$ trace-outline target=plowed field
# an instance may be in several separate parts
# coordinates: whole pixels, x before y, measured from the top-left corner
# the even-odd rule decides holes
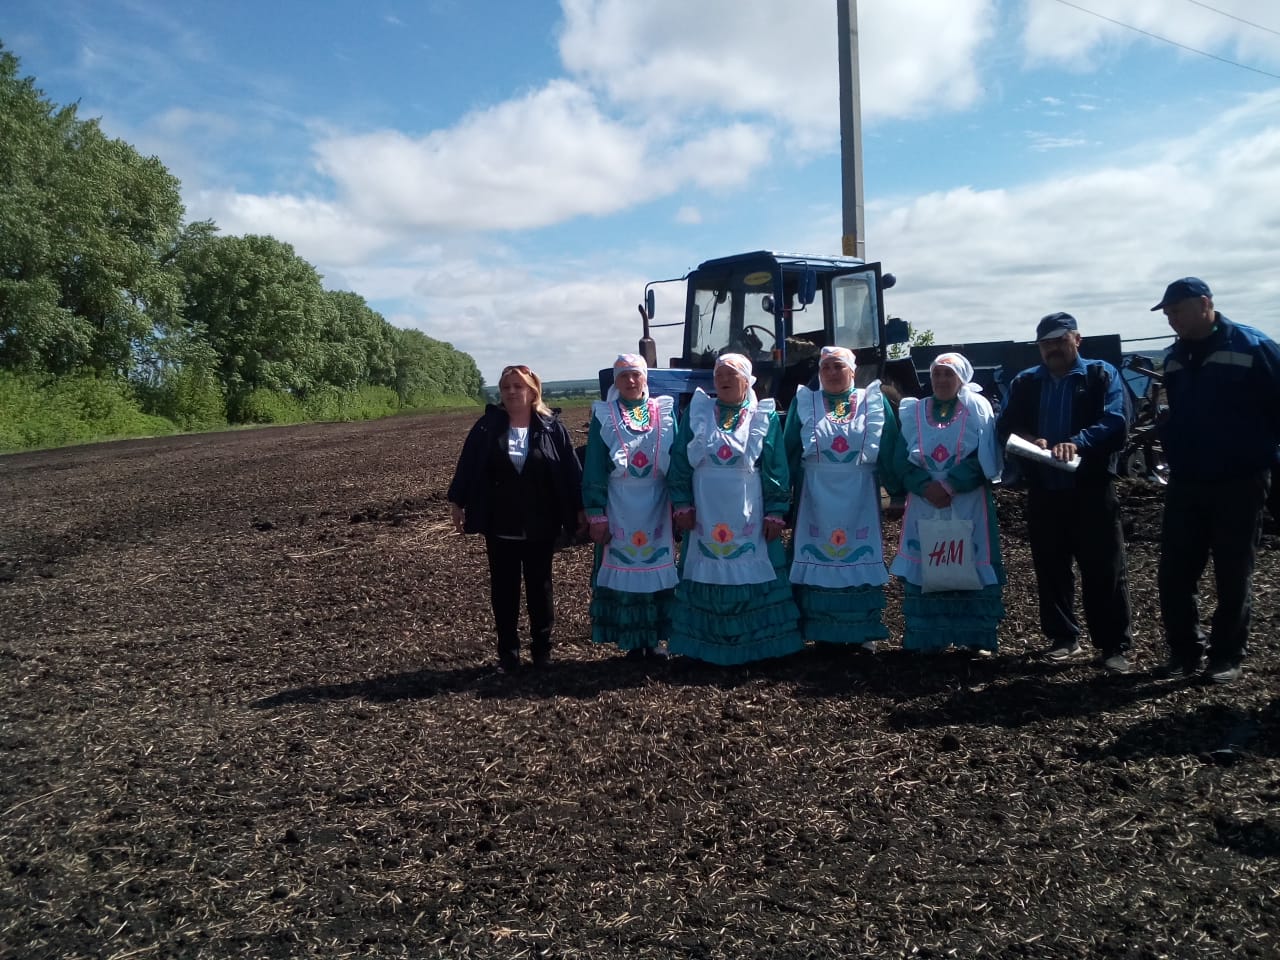
[[[444,491],[473,413],[127,442],[0,458],[0,955],[25,958],[414,957],[1133,957],[1280,957],[1280,554],[1273,524],[1260,554],[1253,647],[1244,680],[1228,688],[1155,682],[1146,672],[1162,660],[1154,577],[1161,498],[1155,487],[1126,486],[1139,671],[1107,678],[1087,660],[1057,667],[1042,661],[1020,493],[1000,493],[1002,536],[1011,579],[999,656],[804,653],[782,661],[731,669],[626,662],[588,642],[588,547],[557,556],[557,646],[550,670],[496,675],[482,542],[451,533]],[[586,412],[567,416],[581,443]]]

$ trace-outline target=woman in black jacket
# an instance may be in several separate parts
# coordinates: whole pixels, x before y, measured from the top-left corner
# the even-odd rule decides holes
[[[531,650],[534,666],[545,666],[550,658],[553,611],[552,561],[555,544],[564,534],[582,533],[586,525],[581,496],[581,468],[567,429],[542,401],[540,378],[525,365],[512,365],[503,369],[499,382],[500,406],[489,405],[466,439],[448,492],[453,524],[459,533],[479,533],[485,536],[490,576],[490,590],[497,635],[500,672],[510,672],[520,668],[518,629],[520,583],[523,576],[531,634]]]

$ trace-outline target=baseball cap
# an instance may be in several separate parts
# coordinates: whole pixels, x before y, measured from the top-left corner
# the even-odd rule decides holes
[[[1043,317],[1039,322],[1036,329],[1036,340],[1041,341],[1059,338],[1070,332],[1077,331],[1078,327],[1076,319],[1070,314],[1063,312],[1058,312]]]
[[[1185,277],[1169,284],[1160,302],[1151,308],[1152,312],[1160,310],[1171,304],[1192,298],[1205,297],[1213,297],[1208,285],[1198,278],[1194,277]]]

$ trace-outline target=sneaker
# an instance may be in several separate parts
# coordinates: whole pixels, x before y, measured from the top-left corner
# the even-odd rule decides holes
[[[1077,639],[1060,643],[1044,651],[1043,655],[1045,659],[1056,662],[1062,662],[1082,656],[1084,652]]]
[[[1224,664],[1219,666],[1210,665],[1206,672],[1206,678],[1216,684],[1229,684],[1234,682],[1242,676],[1242,667],[1237,664]]]
[[[1152,672],[1156,680],[1164,680],[1181,681],[1195,678],[1199,672],[1199,662],[1190,662],[1178,659],[1172,659]]]
[[[1120,675],[1129,674],[1132,668],[1131,664],[1127,656],[1121,653],[1118,653],[1108,657],[1101,661],[1101,667],[1106,673]]]
[[[878,650],[878,646],[877,641],[873,640],[862,642],[859,646],[862,651],[869,654],[876,654]]]

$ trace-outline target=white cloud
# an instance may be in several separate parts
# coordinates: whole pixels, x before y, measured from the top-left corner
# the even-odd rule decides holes
[[[605,92],[613,101],[650,111],[723,112],[768,115],[791,128],[788,138],[803,145],[829,145],[838,134],[837,35],[835,7],[829,0],[801,0],[781,6],[773,0],[704,0],[693,5],[684,0],[562,0],[566,22],[559,47],[567,69]],[[975,54],[993,30],[995,0],[900,0],[894,3],[864,3],[858,12],[863,114],[867,119],[914,114],[940,106],[953,109],[973,103],[981,90]],[[920,23],[946,23],[946,29],[920,30]]]
[[[1031,132],[1027,135],[1031,149],[1040,152],[1059,149],[1074,148],[1088,145],[1089,140],[1079,137],[1069,137],[1055,136],[1039,132]]]
[[[333,180],[341,196],[358,216],[394,228],[518,230],[544,226],[582,215],[607,215],[666,194],[685,184],[728,186],[740,184],[768,158],[768,135],[742,122],[714,127],[688,142],[669,144],[643,136],[644,130],[612,120],[601,111],[587,90],[562,79],[522,97],[467,116],[457,126],[414,139],[396,131],[326,138],[315,146],[320,170]]]
[[[703,218],[700,210],[696,206],[687,205],[682,207],[675,213],[675,222],[686,225],[697,225],[702,223]]]
[[[355,217],[351,211],[340,205],[318,199],[281,194],[261,196],[220,191],[201,191],[187,197],[189,219],[213,219],[225,235],[268,234],[293,245],[298,254],[314,264],[342,266],[360,263],[385,249],[395,237],[376,223]]]
[[[1027,4],[1023,41],[1029,61],[1047,60],[1074,69],[1091,69],[1096,58],[1108,50],[1136,43],[1165,45],[1138,30],[1186,47],[1227,56],[1246,62],[1280,63],[1280,37],[1241,21],[1265,24],[1274,22],[1275,6],[1271,0],[1221,0],[1209,6],[1186,3],[1171,4],[1164,0],[1086,0],[1078,5],[1086,10],[1059,3],[1039,2]],[[1136,29],[1128,29],[1110,21],[1116,21]],[[1197,56],[1188,50],[1185,56]]]
[[[1185,140],[1149,145],[1147,155],[1164,159],[1131,167],[1107,166],[1071,177],[1050,179],[1015,190],[975,191],[965,188],[930,194],[896,207],[872,206],[867,219],[876,223],[875,251],[901,279],[892,295],[894,312],[936,333],[941,342],[1025,337],[1037,317],[1059,308],[1074,313],[1089,333],[1119,332],[1127,338],[1168,334],[1162,316],[1148,312],[1169,279],[1199,274],[1216,290],[1218,306],[1229,316],[1280,334],[1280,277],[1270,268],[1280,213],[1280,94],[1257,98],[1231,115],[1238,126],[1269,117],[1267,128],[1230,137],[1225,120]]]

